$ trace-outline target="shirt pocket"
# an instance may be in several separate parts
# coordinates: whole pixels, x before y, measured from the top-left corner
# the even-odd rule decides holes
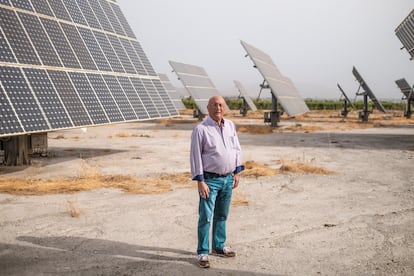
[[[237,149],[238,148],[237,141],[237,137],[235,136],[230,136],[229,139],[231,148],[233,149]]]

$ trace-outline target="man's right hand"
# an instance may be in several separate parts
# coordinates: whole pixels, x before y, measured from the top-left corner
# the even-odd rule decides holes
[[[208,185],[203,181],[199,181],[198,184],[198,191],[201,198],[206,199],[209,197],[209,193],[210,191]]]

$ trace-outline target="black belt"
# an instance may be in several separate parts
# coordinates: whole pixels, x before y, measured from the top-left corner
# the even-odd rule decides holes
[[[204,171],[203,173],[205,178],[224,178],[230,175],[231,173],[224,174],[220,174],[209,172]]]

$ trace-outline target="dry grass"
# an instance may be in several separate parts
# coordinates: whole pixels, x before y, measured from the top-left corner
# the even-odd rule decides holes
[[[326,174],[326,175],[330,174],[334,174],[334,172],[320,167],[312,166],[314,165],[299,162],[283,161],[282,162],[282,167],[281,165],[280,170],[281,172],[294,173],[301,173],[322,174]]]
[[[6,193],[16,195],[38,195],[61,194],[67,194],[104,188],[115,188],[133,194],[159,194],[169,192],[178,188],[197,188],[192,180],[190,173],[166,174],[156,178],[140,178],[132,176],[118,175],[102,175],[99,168],[92,167],[83,162],[80,174],[76,177],[67,179],[42,179],[28,178],[24,179],[20,178],[4,178],[0,179],[0,193]],[[280,169],[274,169],[267,165],[253,161],[247,161],[245,164],[245,170],[242,177],[253,177],[255,178],[275,175],[279,173],[302,173],[325,174],[332,174],[332,172],[323,168],[313,166],[308,164],[283,161]],[[247,200],[240,196],[236,201],[241,205],[246,204]],[[75,214],[75,208],[71,208]]]
[[[246,169],[242,172],[243,177],[253,177],[257,178],[261,176],[270,176],[274,175],[278,173],[277,169],[270,168],[270,167],[264,164],[253,161],[249,160],[251,161],[246,161],[244,165]]]
[[[76,218],[80,216],[81,212],[77,207],[75,203],[75,202],[67,200],[69,201],[67,201],[68,205],[68,212],[70,216]]]
[[[249,125],[248,125],[246,125],[238,127],[237,131],[240,133],[261,134],[266,134],[273,133],[273,128],[272,128],[268,126]]]

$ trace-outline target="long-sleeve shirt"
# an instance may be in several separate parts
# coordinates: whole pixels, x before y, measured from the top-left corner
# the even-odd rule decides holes
[[[192,180],[204,181],[203,173],[207,172],[219,174],[238,173],[243,170],[241,149],[234,123],[229,120],[223,119],[220,127],[211,117],[207,117],[193,129],[191,140],[190,159]]]

